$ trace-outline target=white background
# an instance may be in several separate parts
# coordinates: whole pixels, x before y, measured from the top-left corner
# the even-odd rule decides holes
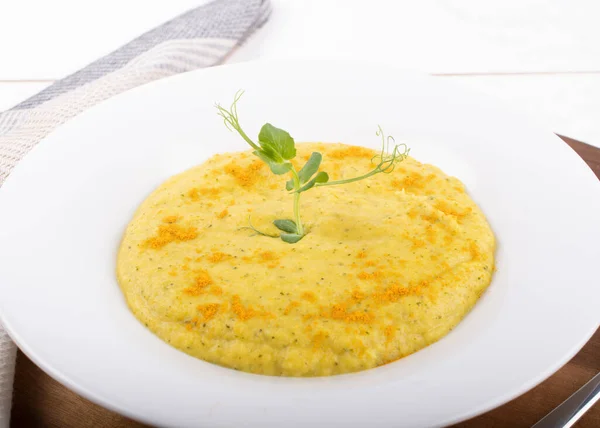
[[[232,57],[230,61],[282,57],[345,57],[373,59],[427,72],[473,87],[507,101],[515,108],[540,120],[553,131],[600,146],[600,48],[599,3],[593,0],[419,0],[272,0],[273,13],[268,23]],[[136,0],[105,0],[101,2],[70,0],[0,0],[0,110],[7,109],[58,79],[79,69],[95,59],[108,53],[144,32],[185,11],[206,2],[202,0],[174,0],[155,2]]]

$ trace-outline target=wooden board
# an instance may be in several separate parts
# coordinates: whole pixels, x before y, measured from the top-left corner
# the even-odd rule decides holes
[[[64,387],[47,375],[19,351],[17,359],[11,426],[16,427],[59,427],[63,428],[110,427],[143,427],[143,425],[126,418],[92,403]],[[468,421],[455,425],[454,428],[473,428],[477,427],[494,428],[510,428],[530,427],[568,397],[600,371],[600,329],[579,353],[573,359],[547,380],[522,396],[494,410]],[[600,180],[600,149],[561,136],[587,163]],[[596,405],[582,417],[576,426],[580,428],[600,428],[600,405]]]

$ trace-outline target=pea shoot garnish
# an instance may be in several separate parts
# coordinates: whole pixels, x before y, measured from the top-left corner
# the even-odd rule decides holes
[[[216,103],[216,107],[226,126],[231,131],[235,130],[254,150],[253,154],[267,164],[272,172],[277,175],[289,174],[291,178],[286,182],[285,187],[293,196],[293,219],[277,219],[272,223],[282,232],[278,235],[272,235],[259,231],[250,224],[249,228],[263,236],[280,238],[285,242],[292,244],[302,239],[307,233],[302,223],[300,213],[300,197],[302,193],[316,187],[348,184],[365,179],[380,173],[391,173],[394,169],[396,164],[404,160],[409,155],[409,148],[404,144],[396,144],[393,137],[384,135],[383,130],[379,126],[376,135],[382,139],[382,147],[380,153],[374,156],[370,162],[377,163],[372,170],[362,175],[352,178],[330,181],[327,172],[319,170],[322,160],[322,154],[314,151],[304,166],[298,172],[291,161],[296,155],[296,149],[294,140],[289,133],[268,123],[262,126],[258,136],[258,144],[253,141],[242,129],[239,123],[237,108],[237,103],[243,94],[241,90],[235,94],[233,102],[228,110]]]

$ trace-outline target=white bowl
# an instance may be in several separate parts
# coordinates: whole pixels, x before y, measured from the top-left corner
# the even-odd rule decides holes
[[[358,427],[438,426],[463,420],[499,405],[537,385],[570,359],[597,329],[600,320],[597,266],[600,256],[600,183],[580,158],[556,136],[507,111],[495,101],[435,79],[373,64],[343,62],[259,62],[213,68],[165,79],[116,96],[69,121],[40,143],[13,172],[0,191],[0,308],[5,328],[25,353],[54,378],[89,399],[131,417],[156,425],[223,427],[339,426]],[[129,311],[115,279],[116,252],[123,231],[138,204],[166,178],[199,163],[214,153],[247,148],[241,138],[227,131],[213,109],[214,101],[228,103],[239,87],[247,91],[239,106],[242,122],[252,136],[266,120],[291,132],[297,141],[334,141],[377,147],[376,124],[412,147],[411,155],[460,178],[486,214],[498,238],[497,270],[491,286],[465,320],[443,340],[393,364],[360,373],[326,378],[298,379],[268,377],[237,372],[192,358],[161,341],[141,325]]]

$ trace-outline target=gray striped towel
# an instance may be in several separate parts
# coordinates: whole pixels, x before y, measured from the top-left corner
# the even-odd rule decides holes
[[[269,18],[270,8],[269,0],[217,0],[185,13],[146,33],[110,54],[96,61],[79,71],[59,81],[10,110],[0,114],[0,186],[14,167],[32,147],[61,124],[90,107],[116,94],[157,79],[199,68],[212,66],[223,62],[228,55]],[[0,428],[9,426],[16,348],[0,325]]]

